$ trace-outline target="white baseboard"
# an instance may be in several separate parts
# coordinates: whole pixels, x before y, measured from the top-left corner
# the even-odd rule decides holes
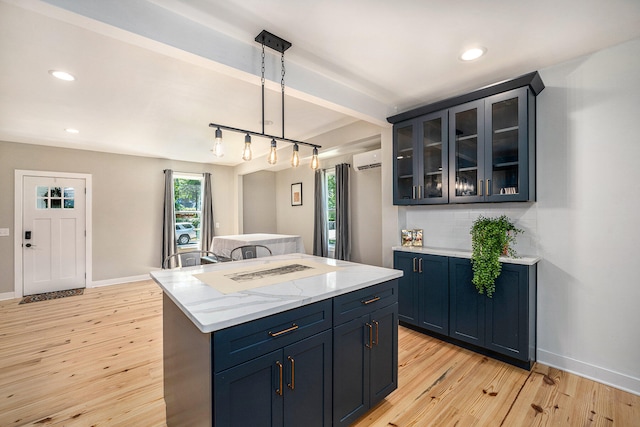
[[[6,292],[4,293],[0,293],[0,300],[5,300],[12,299],[16,298],[14,292]]]
[[[87,282],[86,288],[95,288],[99,287],[125,283],[149,280],[150,276],[147,274],[142,275],[117,278],[97,281]],[[17,298],[21,297],[16,297],[15,292],[6,292],[4,293],[0,293],[0,300],[7,300]]]
[[[636,378],[577,360],[540,349],[537,349],[537,362],[583,377],[614,387],[636,395],[640,395],[640,378]]]
[[[133,282],[148,280],[150,279],[149,273],[143,275],[133,276],[102,280],[98,281],[93,281],[87,284],[86,288],[93,288],[118,284]]]

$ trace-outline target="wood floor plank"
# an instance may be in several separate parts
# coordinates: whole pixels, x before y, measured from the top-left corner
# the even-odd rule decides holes
[[[84,295],[19,305],[17,300],[0,301],[0,426],[79,426],[166,427],[163,392],[162,347],[162,291],[151,280],[85,290]],[[399,388],[354,424],[355,427],[464,426],[591,426],[640,427],[640,397],[572,374],[538,364],[529,372],[441,341],[410,329],[399,327]]]

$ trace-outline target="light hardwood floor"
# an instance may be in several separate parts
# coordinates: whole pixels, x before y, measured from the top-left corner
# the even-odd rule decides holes
[[[162,393],[162,352],[161,291],[151,280],[86,290],[85,295],[20,305],[17,300],[0,301],[0,426],[166,426]],[[640,397],[589,380],[538,364],[530,373],[401,327],[399,335],[399,388],[354,425],[358,427],[376,426],[640,426]]]

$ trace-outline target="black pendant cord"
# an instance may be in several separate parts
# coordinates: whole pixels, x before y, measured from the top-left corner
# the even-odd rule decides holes
[[[281,57],[281,90],[282,96],[281,94],[282,100],[281,98],[282,114],[282,138],[285,138],[285,85],[284,81],[285,73],[284,56],[284,52],[282,52]]]
[[[262,45],[261,68],[261,81],[262,103],[262,134],[266,133],[265,132],[265,113],[264,115],[265,109],[265,76],[264,78],[265,70],[265,49],[264,40],[263,38]]]

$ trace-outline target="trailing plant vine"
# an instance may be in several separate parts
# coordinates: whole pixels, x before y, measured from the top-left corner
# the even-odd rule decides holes
[[[523,230],[517,228],[505,214],[497,218],[488,218],[480,216],[475,220],[471,229],[472,243],[472,253],[471,260],[473,272],[473,283],[480,294],[486,293],[488,297],[491,297],[495,291],[495,280],[500,275],[502,266],[499,258],[506,249],[508,255],[512,257],[517,257],[516,251],[510,245],[515,242],[515,236],[523,232]]]

